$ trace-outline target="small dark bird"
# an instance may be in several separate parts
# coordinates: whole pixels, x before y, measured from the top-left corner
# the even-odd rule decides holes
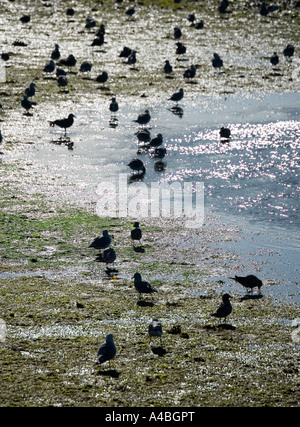
[[[260,5],[260,10],[259,12],[261,16],[267,16],[269,13],[269,11],[267,7],[266,6],[265,2],[262,2],[261,7]]]
[[[135,241],[139,241],[139,244],[142,237],[142,232],[139,225],[139,222],[135,222],[132,227],[131,231],[131,235],[132,243],[134,244]]]
[[[57,61],[60,57],[59,45],[57,44],[56,43],[54,49],[51,54],[51,59],[55,61]]]
[[[137,60],[136,57],[136,52],[137,51],[133,50],[132,51],[128,57],[127,62],[128,64],[133,65],[135,64]]]
[[[221,68],[223,65],[223,61],[217,53],[214,53],[213,55],[212,64],[214,68]]]
[[[191,22],[192,25],[195,21],[196,19],[196,17],[194,13],[191,14],[187,16],[189,17],[187,18],[189,22]]]
[[[125,46],[119,55],[119,57],[123,57],[128,58],[132,51],[133,50]]]
[[[223,317],[225,322],[228,315],[229,316],[230,315],[232,311],[232,307],[230,302],[230,298],[233,298],[227,293],[225,293],[222,297],[222,302],[216,311],[216,312],[211,314],[211,315],[220,319],[220,321]]]
[[[139,175],[141,170],[143,172],[140,174],[144,174],[146,170],[144,165],[142,161],[139,159],[134,159],[126,166],[129,166],[134,172],[136,171]]]
[[[1,55],[1,59],[4,61],[8,61],[9,59],[10,58],[8,53],[2,53]]]
[[[175,26],[173,33],[175,39],[180,39],[182,36],[182,32],[180,28],[176,27]]]
[[[262,281],[259,279],[254,275],[250,275],[243,277],[239,276],[231,277],[231,279],[232,279],[239,283],[246,288],[247,288],[247,291],[253,293],[253,288],[257,287],[258,289],[258,293],[261,293],[261,288],[263,285]]]
[[[161,133],[160,133],[155,137],[150,140],[150,147],[157,147],[161,145],[163,141],[163,137]]]
[[[150,121],[151,117],[147,108],[144,113],[139,114],[137,119],[133,121],[138,123],[142,125],[146,125]]]
[[[26,23],[30,22],[31,17],[29,16],[31,15],[23,15],[20,19],[20,20],[22,23]]]
[[[174,93],[168,100],[174,101],[176,102],[180,102],[178,101],[182,100],[183,96],[184,96],[184,92],[182,88],[180,88],[179,91]]]
[[[162,325],[158,320],[157,318],[153,318],[151,322],[148,327],[148,333],[151,343],[151,338],[154,337],[159,337],[160,339],[160,343],[162,346],[162,337],[163,333],[162,329]]]
[[[65,76],[67,75],[66,71],[61,68],[57,68],[56,71],[56,75],[57,77],[61,76]]]
[[[57,126],[65,130],[65,135],[66,133],[66,129],[72,126],[74,122],[75,115],[71,113],[72,114],[69,114],[67,118],[59,119],[58,119],[54,121],[50,121],[50,126]]]
[[[68,85],[68,80],[66,76],[67,75],[59,75],[57,78],[57,82],[58,86],[63,87],[69,86]]]
[[[104,43],[104,34],[100,33],[99,33],[93,41],[91,45],[92,46],[102,46]]]
[[[159,158],[161,159],[165,157],[166,153],[166,148],[164,147],[156,147],[154,151],[154,156],[155,158]]]
[[[109,247],[111,243],[111,238],[107,230],[103,230],[103,235],[95,238],[89,246],[89,248],[93,248],[101,250],[101,249],[105,249]]]
[[[35,83],[31,82],[33,83],[30,83],[29,88],[28,86],[25,90],[25,96],[26,94],[28,98],[33,98],[31,97],[35,96],[35,91],[36,93],[35,87]]]
[[[21,106],[26,110],[26,114],[29,115],[29,111],[32,107],[32,103],[28,100],[28,96],[26,95],[24,95],[23,99],[21,101]]]
[[[140,273],[136,272],[133,277],[134,281],[134,285],[136,290],[139,294],[139,299],[141,296],[141,294],[151,294],[157,292],[157,290],[153,288],[152,287],[147,281],[142,281],[142,277],[141,277]]]
[[[105,249],[102,255],[102,261],[106,263],[106,267],[109,264],[113,264],[115,262],[116,258],[116,253],[114,249],[112,248],[107,248],[109,249]]]
[[[67,8],[66,13],[67,16],[74,16],[75,12],[76,11],[72,8]]]
[[[80,68],[80,72],[90,72],[92,68],[92,66],[93,66],[91,62],[85,61],[81,63]]]
[[[186,48],[181,42],[177,42],[176,44],[177,48],[176,50],[176,54],[181,55],[186,53]]]
[[[44,66],[43,71],[47,73],[52,73],[54,71],[55,67],[55,63],[52,59]]]
[[[184,75],[183,73],[183,77],[187,79],[191,79],[195,77],[196,73],[196,67],[193,65],[191,65],[189,69],[185,70]]]
[[[98,38],[101,34],[102,35],[104,36],[105,34],[105,28],[104,24],[100,24],[100,26],[98,30],[97,30],[95,34]]]
[[[112,334],[108,334],[106,337],[106,342],[100,346],[99,350],[97,355],[99,364],[106,363],[104,362],[109,361],[109,365],[110,365],[110,361],[115,357],[116,353],[116,349],[114,341],[113,336]]]
[[[201,20],[195,24],[195,28],[198,29],[203,29],[204,27],[204,22],[205,21]]]
[[[227,0],[221,0],[219,5],[218,10],[221,13],[225,13],[229,5],[229,1]]]
[[[294,54],[295,49],[293,45],[292,44],[288,44],[283,51],[284,56],[287,58],[291,58]]]
[[[271,64],[274,66],[276,66],[279,62],[279,58],[276,52],[274,52],[270,59]]]
[[[63,59],[60,60],[59,65],[63,65],[69,67],[74,67],[76,65],[77,61],[73,54],[70,54],[67,58]]]
[[[140,142],[149,142],[151,138],[150,131],[146,128],[142,128],[144,129],[140,129],[136,134],[137,137]]]
[[[85,28],[90,29],[88,28],[92,28],[96,26],[96,21],[94,19],[90,18],[86,18],[86,21]]]
[[[164,73],[168,74],[172,73],[173,69],[169,61],[170,60],[165,60],[164,69]]]
[[[117,112],[119,108],[118,104],[116,100],[116,97],[112,97],[114,98],[111,98],[111,102],[109,108],[109,110],[112,112],[110,113],[115,113]]]
[[[224,138],[229,139],[231,136],[231,132],[229,128],[221,127],[220,131],[219,132],[221,138]]]
[[[135,13],[135,9],[136,8],[132,7],[130,8],[125,11],[125,13],[127,16],[132,17]]]
[[[99,75],[97,76],[96,81],[99,83],[105,83],[108,79],[108,73],[105,71],[104,71]]]

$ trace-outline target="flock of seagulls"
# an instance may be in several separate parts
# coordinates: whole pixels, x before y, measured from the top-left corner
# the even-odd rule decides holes
[[[56,43],[48,61],[43,68],[43,72],[47,75],[56,72],[58,86],[68,86],[67,73],[62,67],[76,67],[77,61],[72,53],[66,58],[61,58],[60,46]],[[151,139],[149,130],[144,127],[152,120],[148,109],[139,114],[135,122],[143,128],[137,132],[138,140],[147,143],[146,147],[153,150],[154,156],[161,159],[166,155],[166,149],[162,145],[163,137],[160,133],[155,137]],[[98,257],[108,265],[116,261],[116,252],[111,246],[111,237],[106,229],[101,236],[94,238],[89,247],[103,252]],[[105,342],[100,347],[97,354],[99,364],[111,361],[115,356],[117,351],[112,333],[108,334]],[[141,299],[142,294],[151,295],[158,292],[149,282],[142,280],[141,273],[137,272],[132,276],[134,287]],[[221,305],[210,315],[226,322],[227,317],[232,313],[231,296],[226,292],[222,297]],[[256,286],[260,295],[262,285],[262,281],[252,274],[244,277],[236,276],[231,278],[246,288],[251,294]],[[28,116],[34,104],[33,99],[37,90],[33,82],[25,90],[20,104]],[[151,342],[152,337],[157,337],[161,339],[163,334],[162,325],[155,316],[148,327],[148,334]],[[49,122],[51,126],[57,126],[64,130],[64,135],[74,122],[75,115],[71,113],[67,117]],[[173,33],[176,44],[176,55],[182,55],[186,53],[186,46],[181,42],[182,32],[180,28],[175,27]],[[126,58],[128,64],[133,65],[137,62],[137,51],[125,46],[118,57]],[[134,174],[140,175],[145,173],[145,167],[141,159],[135,158],[127,164]],[[90,46],[102,46],[105,42],[105,26],[101,24]],[[142,233],[138,222],[134,222],[130,236],[133,244],[141,241]],[[263,1],[260,8],[260,15],[265,16],[277,10],[277,6],[267,6]],[[218,69],[222,68],[224,64],[219,54],[215,52],[211,61],[213,68]],[[168,100],[177,104],[184,98],[184,91],[181,87],[178,92],[173,93]],[[91,72],[93,65],[90,61],[83,61],[78,69],[82,74]],[[196,67],[192,64],[183,74],[184,79],[193,79],[196,74]],[[204,28],[203,19],[197,22],[194,14],[188,15],[188,21],[198,29]],[[112,97],[109,109],[114,118],[119,108],[116,97]],[[284,57],[290,60],[295,50],[293,45],[288,44],[283,51]],[[173,68],[169,60],[165,60],[163,72],[168,76],[173,72]],[[218,9],[219,13],[226,13],[229,5],[229,1],[221,0]],[[96,81],[103,84],[107,81],[109,76],[105,70],[97,76]],[[279,64],[279,56],[275,51],[269,60],[274,67]],[[230,138],[230,130],[226,128],[221,128],[220,137]],[[88,17],[84,28],[93,28],[97,23]],[[131,19],[135,13],[135,7],[131,7],[124,12]],[[30,15],[25,15],[20,18],[22,23],[30,23]],[[66,12],[68,16],[73,16],[75,10],[69,7]],[[1,53],[1,59],[5,61],[9,60],[9,54]],[[2,142],[2,135],[0,129],[0,145]],[[122,0],[115,0],[120,4]]]
[[[95,237],[88,247],[103,251],[98,257],[107,264],[112,263],[116,260],[116,254],[113,248],[110,247],[112,240],[107,229],[102,231],[102,236]],[[237,282],[247,289],[247,295],[254,298],[261,295],[261,288],[264,284],[259,278],[254,275],[236,276],[228,278]],[[110,367],[110,362],[115,356],[117,352],[113,336],[110,332],[106,337],[106,341],[100,347],[98,351],[98,365],[108,361]],[[152,295],[158,292],[148,281],[144,280],[139,272],[135,272],[132,277],[134,287],[138,295],[138,303],[144,295]],[[222,321],[226,322],[227,318],[232,312],[232,306],[230,300],[232,297],[229,293],[222,294],[222,300],[220,304],[210,316],[217,318],[219,322],[219,327],[222,326],[220,322]],[[160,340],[160,349],[162,349],[162,340],[163,330],[161,322],[154,316],[148,326],[148,334],[150,341],[150,345],[152,337],[158,337]],[[140,227],[140,223],[136,221],[133,224],[130,232],[130,236],[133,246],[137,240],[140,244],[142,237],[142,231]],[[253,294],[253,290],[257,287],[257,294]],[[227,326],[226,323],[222,325]]]

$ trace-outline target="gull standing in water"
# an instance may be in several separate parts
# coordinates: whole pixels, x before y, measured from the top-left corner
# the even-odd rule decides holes
[[[69,114],[67,118],[59,119],[52,121],[49,122],[51,127],[57,126],[65,130],[65,136],[66,134],[66,129],[72,126],[74,122],[75,115],[71,113],[72,114]]]

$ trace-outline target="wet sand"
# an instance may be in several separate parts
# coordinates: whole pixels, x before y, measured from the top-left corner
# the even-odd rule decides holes
[[[48,3],[37,8],[29,1],[29,10],[18,1],[0,3],[3,41],[2,49],[12,53],[6,67],[6,83],[1,84],[1,128],[4,140],[1,161],[1,317],[6,327],[0,339],[1,387],[0,406],[299,406],[299,337],[297,323],[300,308],[293,304],[276,304],[264,289],[273,284],[267,282],[262,290],[263,298],[244,299],[240,292],[233,292],[233,311],[226,326],[217,327],[217,322],[210,315],[218,305],[224,284],[220,279],[231,274],[232,261],[239,262],[236,252],[221,249],[225,242],[234,242],[242,232],[239,227],[221,223],[211,216],[206,217],[203,227],[190,234],[182,221],[151,220],[141,221],[144,234],[142,251],[134,251],[129,237],[131,222],[126,219],[100,218],[95,215],[95,204],[77,204],[64,197],[64,183],[59,176],[48,170],[46,182],[32,167],[26,156],[27,147],[51,138],[47,121],[66,115],[80,105],[99,107],[100,113],[106,109],[112,94],[118,94],[122,102],[131,102],[143,108],[147,103],[154,104],[178,88],[184,61],[178,60],[174,79],[166,79],[159,71],[167,49],[175,63],[174,42],[171,35],[174,23],[184,23],[189,54],[199,62],[198,84],[186,84],[190,99],[199,92],[216,93],[247,91],[297,91],[298,82],[290,77],[295,65],[281,61],[280,72],[265,66],[268,55],[288,41],[300,45],[295,35],[299,19],[298,9],[284,9],[266,18],[259,17],[256,8],[236,2],[231,13],[216,18],[214,2],[183,2],[178,5],[168,2],[159,2],[154,7],[144,1],[133,21],[124,16],[124,10],[111,3],[76,2],[74,18],[66,17],[64,6]],[[96,64],[91,76],[82,76],[77,69],[70,71],[70,83],[67,91],[61,91],[54,79],[41,72],[56,42],[61,45],[64,58],[71,52],[81,61],[92,57]],[[104,264],[95,261],[96,253],[87,246],[105,227],[114,235],[113,244],[117,252],[116,276],[106,274]],[[108,332],[113,332],[118,353],[110,368],[95,365],[98,348]],[[100,52],[90,47],[94,31],[83,28],[88,15],[107,25],[107,43]],[[139,303],[131,278],[137,270],[158,289],[158,294]],[[127,44],[139,47],[146,42],[149,50],[139,48],[137,69],[131,70],[118,59],[118,52]],[[30,82],[35,80],[38,90],[33,115],[25,116],[20,105],[22,94]],[[150,345],[147,333],[148,322],[155,315],[163,322],[163,348],[155,342]],[[216,48],[227,61],[225,73],[220,77],[210,67],[210,56]],[[204,32],[195,32],[186,21],[187,12],[194,11],[205,20]],[[93,80],[102,68],[107,68],[111,78],[108,85],[101,88]],[[21,24],[18,19],[22,13],[29,12],[33,18],[28,25]],[[161,38],[166,45],[163,51],[156,49]],[[23,41],[27,46],[12,46],[15,40]],[[17,152],[19,157],[14,160],[10,153]]]

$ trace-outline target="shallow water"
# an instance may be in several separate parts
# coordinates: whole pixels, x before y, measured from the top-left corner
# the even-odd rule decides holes
[[[205,193],[204,202],[205,214],[215,214],[223,221],[241,227],[240,239],[236,242],[229,242],[219,245],[220,250],[237,252],[242,260],[240,264],[233,261],[232,266],[236,275],[257,274],[274,285],[267,288],[267,294],[299,303],[300,207],[300,193],[299,170],[300,160],[299,93],[256,94],[243,97],[239,95],[213,96],[200,95],[192,99],[184,99],[180,105],[184,114],[180,117],[171,112],[172,103],[165,101],[150,106],[144,103],[121,104],[116,127],[110,127],[110,116],[105,108],[98,110],[95,106],[77,107],[75,124],[68,134],[74,145],[71,151],[63,144],[57,144],[62,133],[55,128],[41,127],[38,143],[26,145],[26,160],[37,177],[37,192],[42,181],[52,199],[64,197],[79,204],[88,205],[99,201],[97,190],[99,183],[114,182],[117,193],[120,174],[130,177],[127,165],[133,156],[140,158],[146,166],[146,174],[142,180],[149,190],[152,182],[193,182],[204,182]],[[133,121],[142,110],[149,107],[152,118],[149,127],[152,137],[161,132],[164,138],[163,144],[167,150],[165,171],[154,171],[154,160],[148,152],[137,154],[138,142],[135,133],[139,128]],[[219,132],[221,125],[230,127],[232,135],[229,141],[221,142]],[[23,155],[24,151],[18,148],[6,154],[11,160]],[[46,179],[54,174],[57,179],[54,186]],[[140,201],[149,207],[151,200],[147,198]],[[127,181],[128,188],[133,184]]]

